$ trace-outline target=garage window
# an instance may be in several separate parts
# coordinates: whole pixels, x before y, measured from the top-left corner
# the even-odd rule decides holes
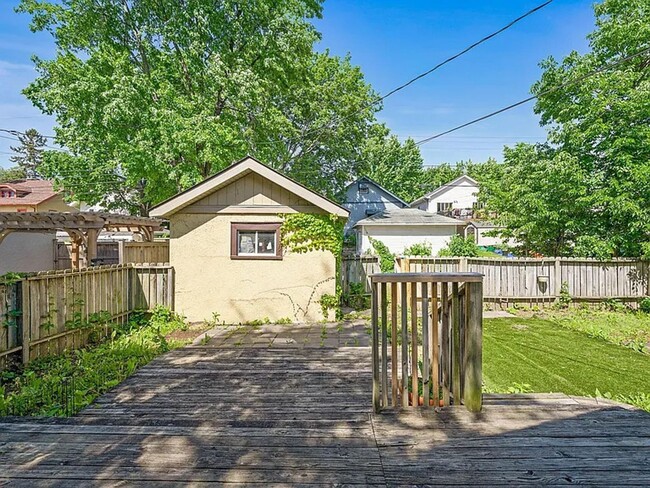
[[[282,259],[279,237],[279,233],[280,223],[233,223],[231,226],[231,259]]]

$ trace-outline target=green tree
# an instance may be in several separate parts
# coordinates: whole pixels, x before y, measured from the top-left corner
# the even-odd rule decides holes
[[[452,236],[449,242],[445,248],[440,249],[438,255],[442,257],[452,257],[456,256],[461,257],[463,256],[468,257],[477,257],[479,254],[479,248],[472,237],[465,238],[459,234]]]
[[[16,180],[24,179],[26,176],[24,169],[20,167],[14,166],[16,167],[4,168],[0,168],[0,183],[4,183]]]
[[[10,146],[10,149],[16,153],[16,154],[9,157],[10,162],[17,163],[18,167],[22,169],[27,178],[40,178],[39,169],[43,161],[43,149],[46,144],[46,138],[41,135],[36,129],[31,128],[22,133],[18,133],[19,146]]]
[[[375,124],[371,129],[369,136],[362,149],[362,173],[368,176],[390,191],[409,203],[421,196],[425,190],[423,184],[423,176],[424,172],[423,161],[419,148],[411,137],[401,144],[396,135],[390,134],[390,130],[383,124]]]
[[[570,255],[576,238],[587,230],[586,225],[592,204],[592,197],[589,192],[589,175],[580,165],[577,159],[569,154],[544,146],[519,144],[512,148],[506,148],[504,154],[505,160],[500,170],[501,178],[485,178],[481,188],[481,197],[489,210],[497,214],[496,221],[505,227],[500,236],[512,239],[524,254],[531,251],[549,255]]]
[[[218,171],[249,153],[316,189],[333,195],[358,173],[360,150],[376,110],[372,103],[376,96],[349,58],[339,58],[313,51],[319,36],[309,19],[321,16],[321,0],[252,0],[248,2],[199,0],[188,2],[143,0],[136,2],[120,0],[22,0],[18,10],[32,15],[32,30],[52,33],[58,49],[53,60],[35,59],[38,77],[24,92],[41,111],[57,116],[56,140],[71,153],[47,153],[43,171],[61,181],[78,199],[146,214],[152,205]]]
[[[551,57],[541,64],[544,71],[540,81],[533,86],[533,93],[541,93],[535,108],[549,132],[549,141],[576,161],[576,168],[584,178],[582,182],[591,198],[590,211],[582,214],[581,226],[572,221],[564,222],[570,227],[580,227],[585,234],[602,241],[615,255],[633,256],[650,251],[650,130],[650,53],[645,52],[603,72],[549,93],[543,93],[548,89],[607,65],[615,63],[648,47],[650,40],[650,2],[646,0],[606,0],[595,5],[596,30],[588,36],[591,51],[583,55],[573,52],[560,63]]]

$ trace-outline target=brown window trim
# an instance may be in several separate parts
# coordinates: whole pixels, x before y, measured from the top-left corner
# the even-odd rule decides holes
[[[282,253],[280,235],[280,231],[281,223],[241,223],[231,223],[231,253],[230,258],[234,260],[283,260]],[[237,239],[238,231],[274,231],[276,236],[275,248],[276,252],[274,255],[268,254],[270,255],[238,255],[238,244]]]

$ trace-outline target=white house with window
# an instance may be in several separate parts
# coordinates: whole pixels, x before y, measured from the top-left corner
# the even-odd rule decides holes
[[[463,220],[469,219],[473,217],[473,212],[477,204],[478,200],[479,185],[477,181],[467,175],[463,175],[448,183],[440,186],[431,192],[411,203],[411,208],[416,208],[430,213],[434,213]]]

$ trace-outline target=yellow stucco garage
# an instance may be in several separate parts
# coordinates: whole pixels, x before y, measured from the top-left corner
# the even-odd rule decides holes
[[[334,294],[336,289],[336,258],[327,251],[317,251],[300,254],[283,250],[280,241],[281,214],[298,213],[334,214],[345,220],[348,215],[347,210],[252,158],[247,157],[199,184],[160,204],[151,211],[151,216],[166,218],[170,223],[170,261],[175,270],[176,310],[192,321],[210,319],[215,312],[227,323],[242,323],[268,317],[272,321],[289,318],[293,321],[315,321],[324,319],[318,301],[323,294]]]

